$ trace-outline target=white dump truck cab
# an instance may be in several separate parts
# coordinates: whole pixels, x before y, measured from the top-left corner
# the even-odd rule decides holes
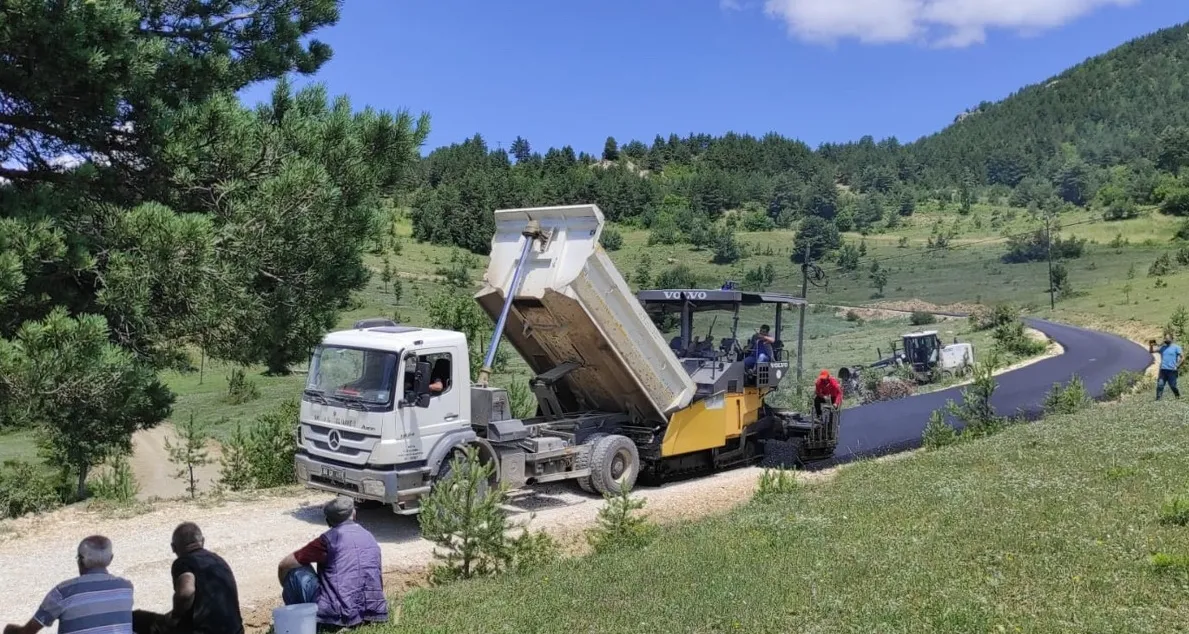
[[[476,439],[470,423],[471,398],[469,358],[466,336],[457,332],[399,325],[386,320],[369,320],[357,323],[353,329],[329,333],[312,354],[307,382],[301,399],[296,468],[298,480],[307,486],[393,506],[397,513],[415,513],[417,499],[427,491],[432,477],[451,448]]]

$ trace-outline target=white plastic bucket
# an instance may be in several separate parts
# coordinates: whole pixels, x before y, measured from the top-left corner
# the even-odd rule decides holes
[[[273,613],[274,630],[275,634],[316,634],[316,619],[317,605],[313,603],[303,603],[274,608]]]

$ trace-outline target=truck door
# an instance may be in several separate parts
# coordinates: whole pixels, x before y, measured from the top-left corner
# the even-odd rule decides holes
[[[424,459],[429,451],[443,434],[462,428],[469,428],[469,421],[463,419],[462,399],[464,395],[469,396],[469,377],[458,377],[460,370],[455,363],[455,352],[446,348],[428,348],[418,351],[418,361],[427,362],[430,367],[430,399],[428,407],[407,407],[402,411],[408,423],[406,429],[412,433],[409,439],[409,454],[417,453],[416,459]],[[410,373],[415,369],[410,359],[406,364],[406,371]]]

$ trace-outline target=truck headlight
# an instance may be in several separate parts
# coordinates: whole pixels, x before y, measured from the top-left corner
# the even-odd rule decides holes
[[[360,483],[360,489],[363,494],[378,497],[384,497],[386,492],[384,483],[379,480],[369,478],[365,478]]]
[[[305,482],[309,480],[309,475],[308,470],[304,464],[298,463],[296,466],[296,476],[298,481]]]

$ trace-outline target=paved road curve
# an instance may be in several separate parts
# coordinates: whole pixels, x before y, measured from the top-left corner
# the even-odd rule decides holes
[[[1094,398],[1099,397],[1106,382],[1123,370],[1144,371],[1153,361],[1148,351],[1133,342],[1114,335],[1036,319],[1025,319],[1027,325],[1041,331],[1062,345],[1064,353],[998,376],[999,385],[992,398],[992,403],[1000,415],[1018,414],[1033,419],[1039,414],[1046,393],[1054,383],[1067,381],[1075,374],[1079,375]],[[932,412],[944,406],[947,400],[961,401],[962,386],[897,400],[843,410],[839,444],[832,461],[811,465],[816,468],[853,460],[911,449],[920,445],[922,433]]]

